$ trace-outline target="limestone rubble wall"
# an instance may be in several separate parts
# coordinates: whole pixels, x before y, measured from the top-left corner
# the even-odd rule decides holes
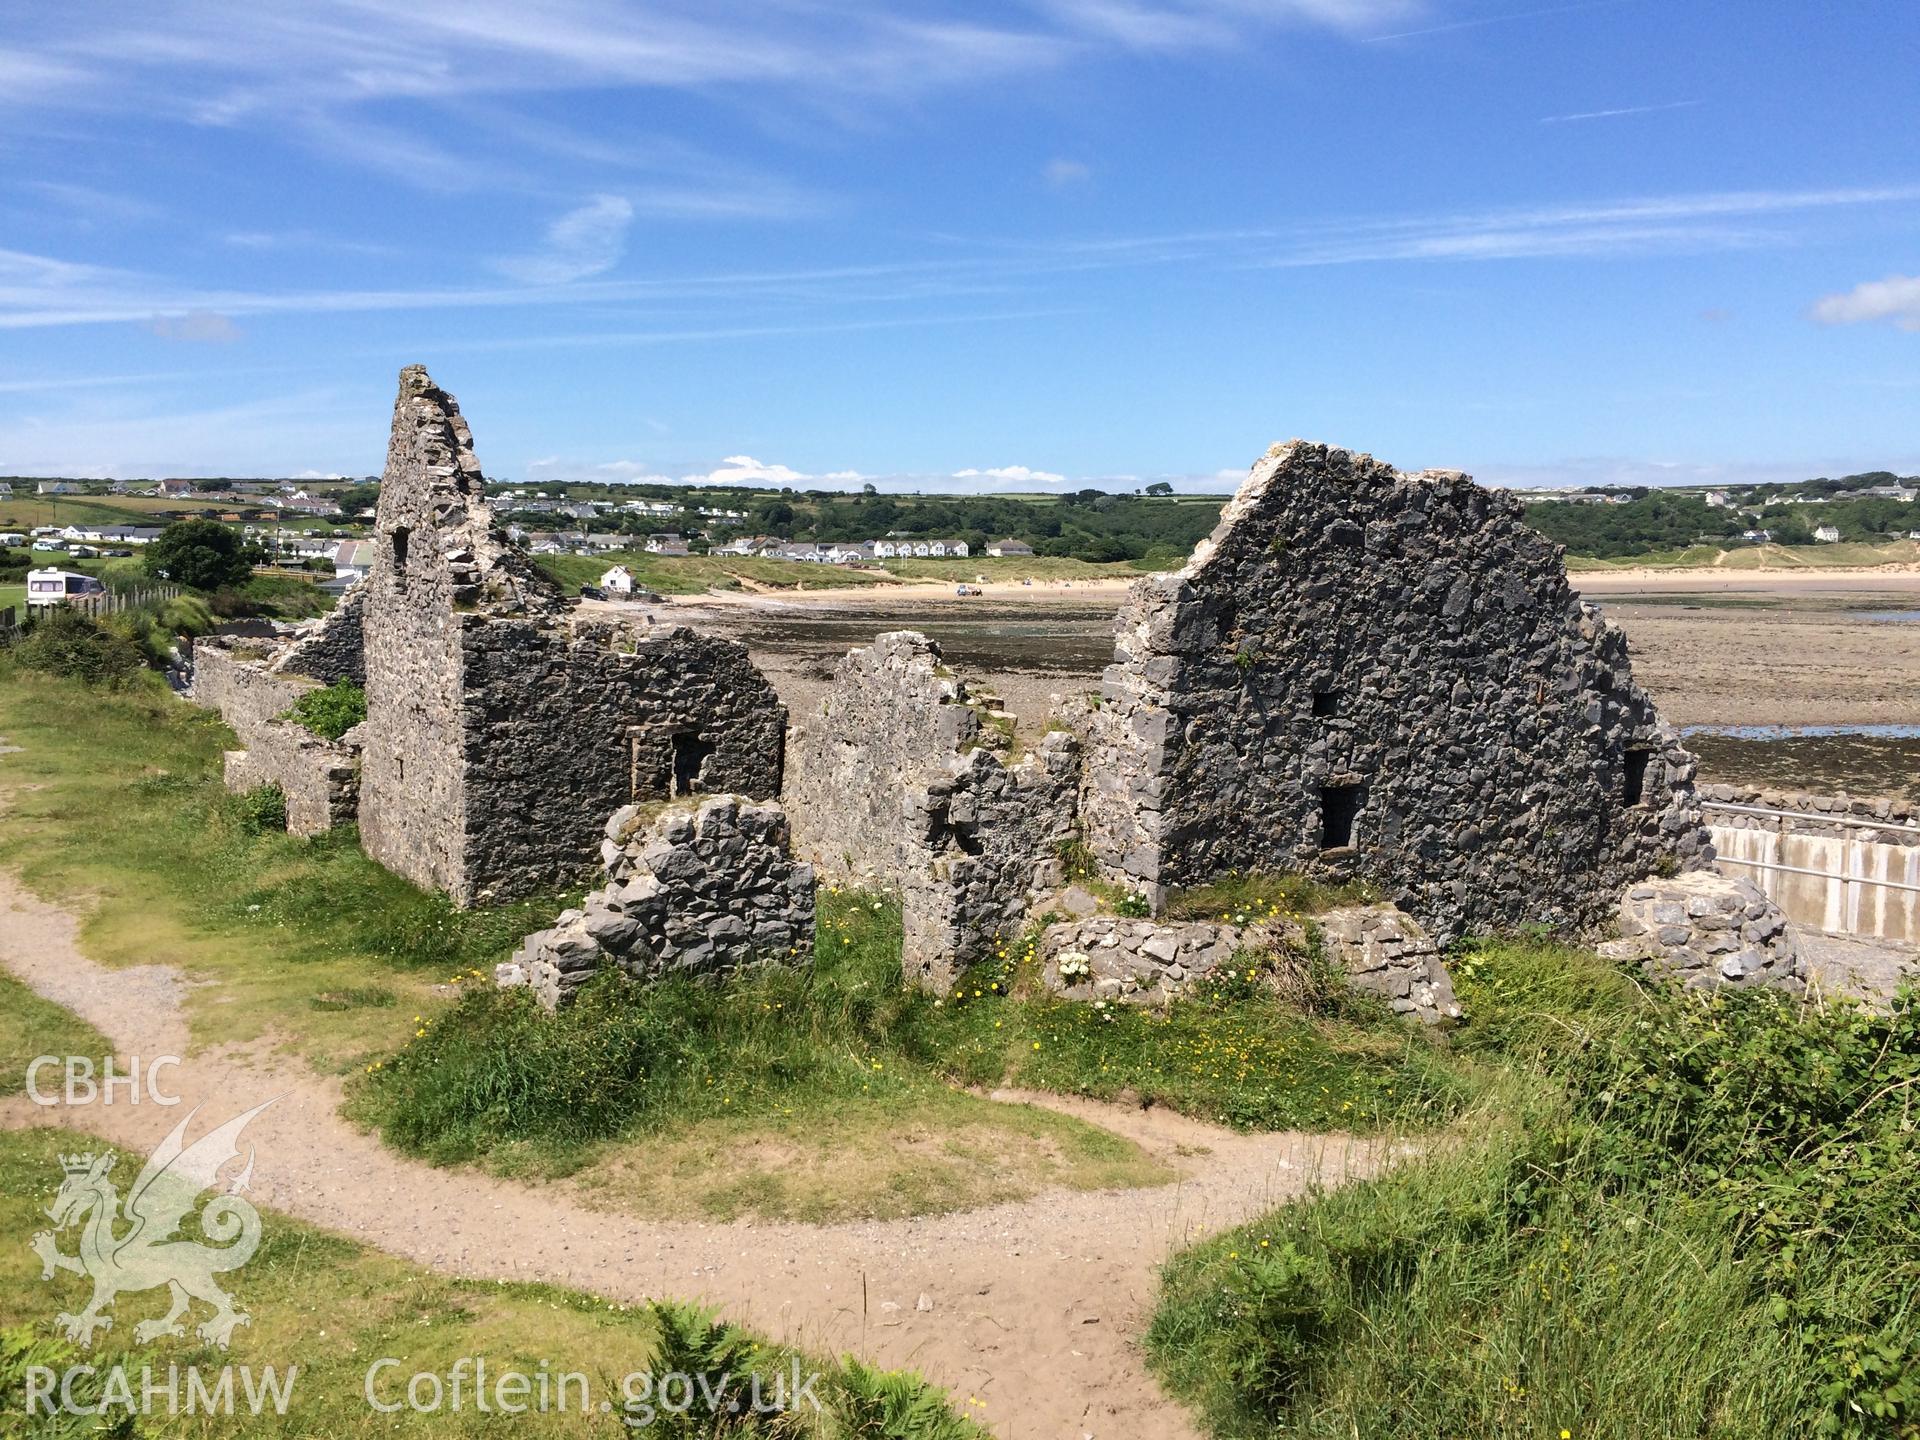
[[[276,675],[267,667],[272,647],[249,641],[230,642],[204,636],[193,644],[193,677],[188,696],[196,703],[216,710],[245,743],[252,732],[282,714],[315,685],[309,677]]]
[[[303,626],[291,645],[271,663],[275,673],[308,676],[328,685],[344,680],[363,687],[366,680],[364,622],[366,587],[364,580],[348,589],[328,614]]]
[[[1518,503],[1451,471],[1404,475],[1362,454],[1296,441],[1268,452],[1184,569],[1138,582],[1118,617],[1116,651],[1091,723],[1083,811],[1088,843],[1110,878],[1154,895],[1231,871],[1293,871],[1370,881],[1445,943],[1462,934],[1536,922],[1583,929],[1603,920],[1620,890],[1662,866],[1698,867],[1712,858],[1693,788],[1694,761],[1633,680],[1624,634],[1571,592],[1558,549],[1525,524]]]
[[[248,748],[225,753],[224,782],[229,792],[244,793],[265,785],[276,785],[285,796],[288,834],[312,836],[354,821],[358,796],[358,748],[350,743],[328,741],[293,722],[275,720],[250,729],[245,736]]]
[[[646,819],[640,806],[622,807],[604,829],[607,884],[587,896],[581,907],[563,912],[552,927],[528,936],[512,958],[495,970],[501,985],[530,985],[543,1006],[553,1010],[568,1005],[578,988],[605,967],[616,967],[636,980],[653,981],[668,977],[720,978],[751,964],[808,965],[812,956],[815,880],[812,867],[792,859],[787,818],[778,803],[757,803],[740,796],[719,796],[699,802],[675,802]]]
[[[678,793],[735,793],[766,800],[780,793],[786,710],[740,645],[682,627],[644,627],[618,634],[592,630],[579,632],[523,622],[474,619],[462,634],[463,866],[469,889],[499,898],[572,881],[594,862],[606,818],[630,802],[667,799]],[[675,775],[676,753],[689,770],[699,756],[696,773]]]
[[[771,687],[737,644],[674,627],[589,626],[493,521],[470,431],[454,400],[417,366],[402,371],[376,523],[375,557],[364,590],[363,626],[368,702],[361,802],[362,836],[369,854],[391,869],[466,906],[574,881],[591,862],[606,817],[625,803],[688,791],[774,795],[779,791],[785,715]]]
[[[797,721],[789,736],[785,797],[799,851],[835,882],[898,889],[903,901],[903,970],[909,978],[944,989],[963,967],[990,957],[997,942],[1021,924],[1034,889],[1057,879],[1059,850],[1072,835],[1079,778],[1078,741],[1063,729],[1047,734],[1030,754],[1013,763],[1005,752],[1014,724],[970,691],[942,660],[938,646],[916,632],[889,632],[843,658],[817,710]]]

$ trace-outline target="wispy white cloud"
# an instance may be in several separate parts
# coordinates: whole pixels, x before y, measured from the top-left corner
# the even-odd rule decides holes
[[[1367,43],[1374,43],[1408,39],[1467,30],[1618,5],[1624,0],[1581,0],[1575,3],[1437,23],[1421,27],[1362,37]]]
[[[988,468],[968,468],[955,471],[954,478],[992,480],[1017,485],[1061,485],[1066,483],[1067,477],[1061,474],[1032,468],[1022,465],[1012,465]]]
[[[1542,117],[1539,123],[1543,125],[1554,125],[1651,114],[1696,107],[1704,102],[1698,100],[1685,100],[1672,102],[1580,112]]]
[[[789,486],[808,481],[814,477],[782,464],[762,462],[748,455],[736,455],[724,458],[719,465],[704,473],[687,474],[681,477],[683,483],[700,483],[718,485],[739,485],[748,484]]]
[[[1082,161],[1065,158],[1053,158],[1043,169],[1043,177],[1049,185],[1055,188],[1065,188],[1086,183],[1091,177],[1090,167]]]
[[[645,462],[627,459],[599,462],[577,461],[558,456],[548,456],[529,461],[524,470],[526,480],[532,484],[576,482],[609,483],[643,483],[672,484],[677,483],[672,477],[659,473],[655,467]]]
[[[1842,325],[1888,320],[1904,331],[1920,331],[1920,276],[1892,275],[1883,280],[1863,283],[1848,291],[1822,297],[1812,308],[1813,319],[1823,324]]]
[[[507,276],[535,285],[562,285],[601,274],[613,268],[625,254],[627,234],[633,220],[633,205],[622,196],[600,195],[552,222],[546,229],[544,249],[538,253],[497,259],[493,267]]]
[[[229,316],[214,311],[196,310],[179,315],[154,317],[146,326],[152,333],[162,339],[200,343],[223,344],[232,343],[242,338],[242,332]]]

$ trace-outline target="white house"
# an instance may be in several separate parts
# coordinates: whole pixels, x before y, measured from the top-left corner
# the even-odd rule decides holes
[[[1770,543],[1773,537],[1770,530],[1764,529],[1749,529],[1742,532],[1742,539],[1752,543]]]
[[[370,571],[374,556],[374,543],[369,540],[347,540],[339,543],[334,549],[333,556],[336,580],[343,580],[352,583],[363,579]]]
[[[998,541],[990,542],[986,548],[986,553],[993,557],[1031,557],[1034,553],[1031,547],[1016,539],[1008,538]]]
[[[680,535],[672,533],[650,535],[644,545],[646,552],[666,556],[686,556],[690,553],[686,542]]]
[[[598,586],[610,595],[625,597],[630,596],[635,588],[634,579],[630,571],[624,565],[615,565],[606,571],[599,579]]]
[[[1840,533],[1834,525],[1822,525],[1813,531],[1813,538],[1818,543],[1837,543],[1840,539]]]
[[[1704,497],[1705,504],[1712,508],[1727,508],[1730,503],[1730,497],[1726,491],[1707,491]]]

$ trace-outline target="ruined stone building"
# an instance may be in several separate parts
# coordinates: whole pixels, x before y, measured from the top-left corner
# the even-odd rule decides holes
[[[402,372],[376,520],[376,555],[366,583],[364,618],[368,718],[364,730],[359,816],[366,851],[391,869],[467,905],[573,881],[597,858],[603,824],[615,810],[632,801],[706,792],[771,797],[780,789],[786,711],[741,646],[679,626],[585,621],[493,522],[469,430],[454,400],[417,365]]]
[[[898,889],[903,905],[903,971],[909,979],[943,989],[968,965],[987,958],[998,939],[1019,927],[1035,889],[1057,881],[1059,847],[1072,838],[1079,772],[1077,740],[1065,729],[1048,732],[1033,751],[1016,761],[1010,754],[1014,725],[943,663],[937,645],[915,631],[889,632],[843,658],[817,711],[796,721],[789,740],[787,807],[797,852],[811,860],[822,877],[850,885]]]
[[[1401,473],[1364,455],[1297,440],[1267,453],[1182,570],[1138,581],[1119,615],[1116,649],[1091,726],[1081,818],[1087,842],[1108,876],[1159,899],[1168,887],[1202,883],[1229,871],[1295,871],[1371,882],[1441,939],[1535,922],[1581,929],[1602,919],[1624,888],[1658,870],[1696,867],[1712,858],[1693,791],[1694,762],[1632,679],[1624,635],[1571,592],[1558,549],[1525,524],[1518,504],[1453,472]]]

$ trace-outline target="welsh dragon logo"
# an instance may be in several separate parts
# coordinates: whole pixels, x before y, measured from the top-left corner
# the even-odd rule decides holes
[[[215,1186],[220,1169],[239,1156],[238,1139],[247,1124],[275,1101],[269,1099],[187,1145],[184,1136],[199,1107],[188,1114],[158,1146],[132,1184],[122,1215],[120,1196],[109,1176],[117,1158],[115,1153],[62,1155],[65,1179],[48,1213],[57,1231],[79,1224],[81,1231],[77,1256],[59,1251],[54,1230],[36,1233],[30,1245],[43,1262],[43,1281],[64,1270],[90,1277],[94,1288],[88,1305],[78,1313],[60,1313],[56,1322],[64,1336],[90,1347],[96,1330],[112,1328],[113,1317],[105,1312],[120,1294],[169,1287],[172,1306],[164,1317],[137,1323],[134,1336],[142,1344],[163,1336],[183,1336],[194,1299],[215,1307],[213,1316],[195,1328],[200,1338],[225,1348],[235,1327],[251,1323],[213,1278],[244,1266],[258,1247],[261,1228],[258,1212],[237,1193],[249,1187],[254,1155],[249,1145],[245,1166],[226,1192],[212,1197],[199,1212],[200,1228],[212,1245],[176,1235],[200,1195]]]

